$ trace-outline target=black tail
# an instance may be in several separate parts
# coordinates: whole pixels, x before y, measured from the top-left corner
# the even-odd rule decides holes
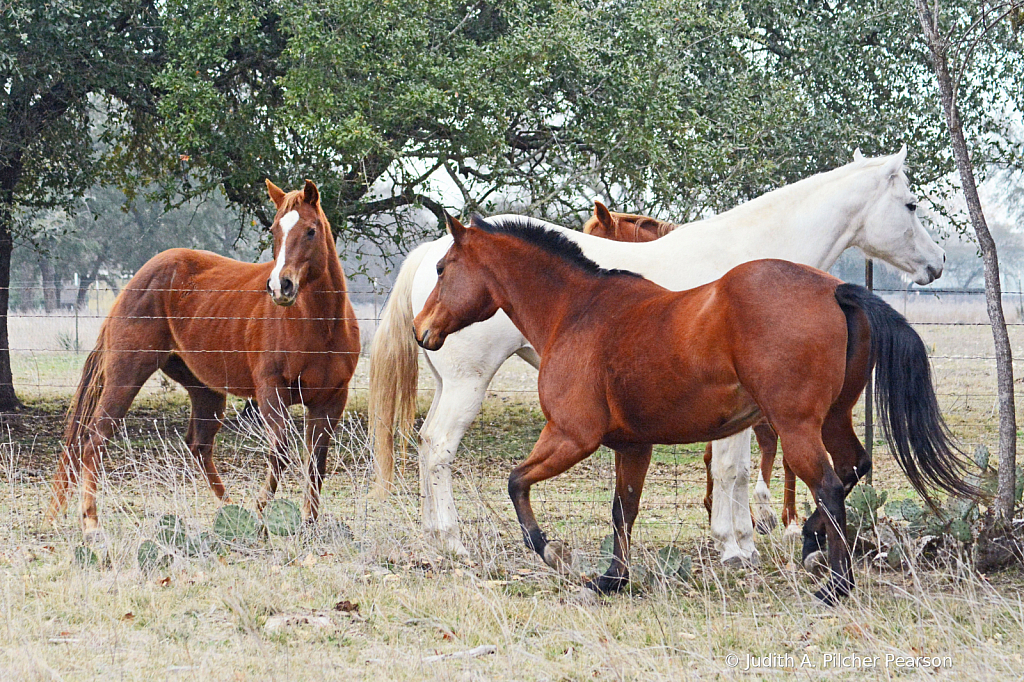
[[[929,360],[924,343],[906,319],[880,298],[861,286],[843,283],[836,288],[835,296],[848,318],[858,308],[867,316],[871,330],[872,354],[875,366],[875,389],[877,405],[885,436],[891,445],[898,462],[913,486],[934,509],[935,504],[928,493],[927,485],[931,484],[954,495],[978,499],[985,495],[981,490],[965,481],[968,467],[941,415],[932,383]]]

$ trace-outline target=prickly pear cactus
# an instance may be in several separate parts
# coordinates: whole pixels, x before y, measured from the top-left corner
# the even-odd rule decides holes
[[[159,519],[156,541],[169,549],[178,550],[184,550],[188,539],[184,523],[181,519],[174,515],[170,514],[166,514]]]
[[[263,522],[270,534],[282,536],[289,536],[295,534],[301,526],[302,521],[300,509],[294,502],[283,499],[269,501],[263,512]]]
[[[74,553],[74,560],[76,565],[85,568],[96,567],[99,563],[99,557],[93,549],[84,545],[80,545],[75,548]]]
[[[228,542],[240,542],[253,541],[258,537],[260,530],[260,524],[258,519],[244,508],[237,505],[226,505],[217,512],[214,523],[214,533],[220,538]]]
[[[148,572],[168,567],[172,563],[173,558],[170,554],[166,554],[160,546],[155,542],[151,540],[145,540],[140,545],[137,554],[137,558],[140,569],[144,572]]]

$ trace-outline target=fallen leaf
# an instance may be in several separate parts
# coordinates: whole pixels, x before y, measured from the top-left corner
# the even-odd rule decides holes
[[[162,587],[167,587],[171,585],[171,579],[169,576],[163,578],[159,580],[157,584]]]
[[[350,612],[359,612],[359,603],[354,603],[346,599],[347,600],[338,601],[334,607],[335,611]]]
[[[124,622],[130,622],[134,621],[135,617],[132,612],[128,612],[120,617],[120,620]]]
[[[301,563],[302,566],[306,568],[310,568],[316,565],[318,559],[313,553],[308,553]]]

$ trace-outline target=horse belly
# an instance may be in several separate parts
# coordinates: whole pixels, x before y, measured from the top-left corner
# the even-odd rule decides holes
[[[725,382],[706,377],[698,378],[691,377],[686,381],[671,380],[664,382],[653,380],[644,383],[644,390],[632,391],[613,401],[621,406],[612,422],[616,425],[611,438],[633,442],[681,444],[714,440],[739,432],[760,420],[761,411],[746,389],[736,379]],[[658,390],[663,385],[666,390]]]

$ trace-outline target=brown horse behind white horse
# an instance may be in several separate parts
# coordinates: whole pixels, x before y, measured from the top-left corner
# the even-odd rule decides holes
[[[97,469],[106,443],[145,382],[159,369],[187,390],[193,410],[185,440],[216,496],[225,503],[229,499],[212,458],[214,438],[220,428],[228,394],[256,399],[271,440],[270,471],[256,503],[260,511],[275,492],[286,457],[286,429],[289,405],[300,404],[306,406],[305,441],[310,459],[304,516],[316,520],[330,437],[345,405],[360,348],[358,327],[347,293],[346,280],[335,249],[334,238],[314,183],[307,180],[303,189],[286,193],[267,180],[268,193],[278,209],[272,226],[275,261],[261,264],[244,263],[204,251],[173,249],[159,254],[146,263],[121,292],[103,323],[95,349],[89,355],[67,419],[64,447],[55,476],[47,520],[51,520],[65,507],[71,482],[80,476],[82,485],[80,519],[87,538],[100,530],[95,500]]]
[[[862,287],[850,285],[816,269],[779,260],[752,261],[732,269],[720,279],[688,291],[672,292],[627,271],[602,269],[565,236],[526,220],[490,224],[477,218],[470,229],[449,218],[453,245],[437,265],[438,281],[413,324],[419,344],[430,351],[440,348],[450,334],[503,310],[542,357],[538,390],[547,423],[527,460],[513,470],[507,486],[527,545],[555,568],[564,561],[564,548],[544,537],[530,505],[530,488],[585,459],[603,444],[616,451],[616,488],[613,502],[614,558],[608,571],[591,585],[604,592],[626,584],[629,541],[654,443],[677,444],[726,438],[766,418],[780,436],[787,462],[813,493],[820,513],[805,526],[805,554],[816,550],[826,534],[832,579],[816,596],[829,603],[849,593],[854,581],[846,538],[845,496],[858,481],[865,453],[852,424],[852,412],[874,364],[882,423],[898,460],[913,486],[927,497],[929,484],[962,496],[980,493],[962,480],[965,466],[942,421],[931,380],[927,352],[919,336],[896,311]]]
[[[648,242],[661,238],[675,229],[677,225],[642,215],[611,212],[601,201],[594,201],[594,215],[584,224],[583,231],[588,234],[621,242]],[[778,449],[778,436],[765,420],[752,427],[762,454],[760,466],[761,480],[766,491],[770,486],[772,472]],[[795,475],[783,460],[785,477],[782,519],[784,529],[796,528],[797,517],[795,501]],[[776,518],[770,507],[760,501],[752,510],[752,525],[762,534],[769,534],[777,524]],[[710,441],[705,448],[704,461],[706,469],[706,491],[704,505],[710,517],[712,512],[713,480],[711,465],[713,450]]]

